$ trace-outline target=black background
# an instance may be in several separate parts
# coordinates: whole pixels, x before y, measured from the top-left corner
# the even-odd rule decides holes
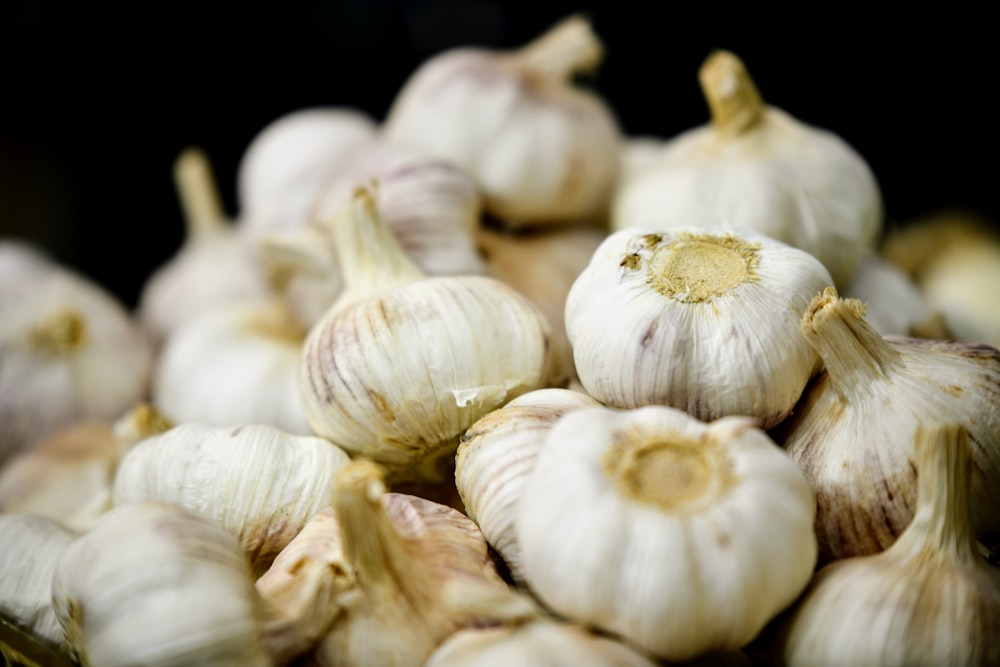
[[[28,238],[133,304],[147,275],[176,251],[182,239],[180,211],[171,179],[172,161],[185,146],[200,145],[210,154],[228,212],[236,215],[235,174],[242,152],[258,131],[284,113],[310,106],[353,106],[381,120],[402,83],[424,59],[448,47],[474,44],[506,49],[520,46],[575,10],[588,14],[607,51],[599,73],[587,83],[605,95],[626,133],[668,137],[708,120],[695,75],[712,48],[727,48],[743,58],[766,100],[804,121],[837,132],[869,162],[882,188],[889,226],[950,208],[961,208],[993,220],[1000,219],[1000,207],[994,195],[1000,141],[995,24],[985,14],[954,4],[885,15],[881,10],[801,4],[793,13],[746,5],[607,2],[512,3],[483,0],[347,1],[292,0],[268,5],[171,2],[127,5],[34,0],[0,1],[0,235]]]

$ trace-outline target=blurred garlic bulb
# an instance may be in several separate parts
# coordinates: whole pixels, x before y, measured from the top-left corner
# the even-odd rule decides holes
[[[84,665],[111,667],[138,665],[159,666],[267,666],[271,664],[260,642],[261,609],[247,562],[235,539],[215,523],[181,508],[153,503],[137,503],[111,509],[92,530],[75,540],[63,552],[52,579],[52,597],[58,619]]]
[[[712,651],[738,649],[752,640],[768,622],[799,595],[812,576],[817,554],[813,525],[816,503],[805,479],[794,462],[746,417],[726,417],[707,424],[671,407],[652,406],[638,409],[581,408],[564,415],[549,432],[521,492],[515,523],[527,584],[548,607],[570,619],[614,633],[666,660],[687,660]]]
[[[565,324],[580,381],[590,395],[609,406],[628,408],[657,404],[677,407],[704,421],[730,415],[751,415],[766,429],[788,416],[817,364],[817,355],[798,332],[800,317],[813,296],[832,283],[828,272],[812,255],[755,232],[677,227],[661,232],[637,228],[621,230],[606,238],[574,283],[566,300]]]
[[[582,393],[558,388],[546,388],[526,393],[482,417],[466,431],[457,450],[455,476],[456,486],[469,517],[478,524],[488,542],[502,558],[514,581],[523,584],[521,557],[514,526],[515,508],[525,480],[533,467],[545,437],[557,421],[566,413],[579,408],[600,406],[597,401]]]
[[[85,422],[62,429],[42,441],[39,445],[12,458],[0,472],[0,512],[24,512],[47,517],[73,529],[88,530],[100,516],[111,507],[111,485],[117,464],[128,448],[141,439],[166,430],[170,425],[149,404],[140,404],[113,424]]]
[[[68,656],[73,655],[52,605],[52,577],[62,553],[76,537],[75,533],[52,519],[28,513],[0,513],[0,581],[0,620],[10,620],[20,629],[45,642],[53,649]]]
[[[666,143],[656,166],[624,184],[615,197],[611,223],[613,229],[640,226],[662,229],[675,224],[709,228],[722,222],[735,227],[753,229],[813,254],[827,267],[837,285],[847,285],[863,252],[876,246],[883,224],[882,198],[875,177],[862,157],[835,134],[805,124],[763,101],[743,63],[732,53],[716,50],[702,65],[698,76],[712,115],[711,124],[686,131]]]
[[[251,302],[233,303],[202,314],[179,327],[163,346],[155,368],[152,387],[152,399],[161,411],[174,422],[201,422],[217,425],[248,423],[268,424],[293,434],[312,435],[298,386],[299,360],[307,332],[278,297]]]
[[[341,569],[353,573],[356,585],[337,597],[336,604],[343,609],[343,615],[333,624],[314,654],[320,667],[419,667],[444,639],[464,627],[475,627],[535,616],[542,613],[531,600],[512,591],[497,574],[488,555],[486,543],[475,524],[457,510],[414,496],[386,494],[382,467],[362,457],[335,473],[338,491],[333,505],[339,525],[346,567]]]
[[[148,277],[140,294],[137,312],[138,320],[158,344],[175,329],[197,315],[229,302],[258,298],[268,293],[268,285],[252,244],[236,232],[236,227],[228,222],[220,201],[207,156],[200,148],[191,147],[182,152],[174,163],[174,178],[183,209],[186,226],[186,238],[177,253]]]
[[[123,457],[114,480],[113,499],[115,506],[147,499],[185,507],[213,520],[237,537],[256,571],[263,571],[315,513],[330,504],[335,493],[334,472],[347,463],[349,456],[338,447],[322,438],[292,435],[269,426],[256,424],[222,427],[193,423],[185,423],[138,443]]]
[[[152,346],[120,301],[94,282],[62,266],[33,247],[14,241],[0,242],[0,466],[17,453],[31,447],[56,430],[84,420],[112,420],[146,398],[153,361]]]
[[[237,204],[239,208],[239,224],[241,231],[255,239],[266,234],[300,227],[308,220],[310,211],[332,172],[355,146],[372,138],[376,132],[375,121],[360,110],[335,107],[317,107],[292,111],[270,122],[250,142],[239,163],[237,174]]]
[[[524,392],[547,386],[553,367],[550,345],[550,328],[543,315],[528,299],[497,279],[484,276],[426,276],[404,253],[376,210],[375,192],[361,189],[348,209],[335,220],[336,244],[347,287],[338,300],[309,333],[302,356],[299,379],[309,421],[315,432],[352,452],[368,456],[387,466],[395,479],[438,481],[451,475],[450,464],[461,434],[478,418]]]
[[[620,132],[610,108],[600,97],[571,83],[575,73],[596,68],[603,56],[603,47],[583,16],[571,16],[525,47],[508,52],[480,48],[457,48],[437,55],[424,62],[408,80],[392,104],[384,125],[384,137],[394,143],[422,148],[469,169],[484,193],[486,211],[513,226],[537,223],[571,223],[604,217],[617,174]]]
[[[793,414],[773,435],[802,469],[817,497],[816,527],[822,561],[876,553],[891,545],[911,520],[916,506],[917,478],[913,441],[920,426],[946,420],[967,427],[973,454],[972,493],[972,526],[977,533],[1000,527],[1000,351],[983,345],[879,335],[864,319],[864,306],[856,300],[841,299],[831,287],[812,301],[802,318],[802,333],[822,358],[824,369],[810,384]]]
[[[564,386],[577,378],[571,347],[565,331],[564,317],[566,298],[573,283],[589,262],[597,248],[606,236],[604,230],[583,226],[577,226],[521,233],[502,232],[484,228],[479,231],[477,237],[480,251],[485,257],[489,273],[510,285],[530,298],[544,313],[552,328],[552,346],[559,367],[551,383],[555,386]]]
[[[822,568],[787,620],[777,651],[786,666],[935,667],[942,665],[983,666],[1000,664],[1000,570],[987,564],[978,553],[969,520],[973,469],[965,427],[952,424],[929,424],[917,430],[915,445],[918,491],[914,519],[893,545],[878,555],[846,559]]]

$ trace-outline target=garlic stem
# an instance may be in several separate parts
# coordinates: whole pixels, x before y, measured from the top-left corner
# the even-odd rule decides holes
[[[758,123],[763,117],[765,105],[753,81],[743,63],[737,56],[730,52],[720,50],[712,53],[699,70],[699,81],[710,110],[713,125],[718,132],[731,136],[738,135],[748,130]]]
[[[407,255],[377,210],[377,183],[370,187],[361,187],[356,190],[349,207],[331,220],[338,258],[341,264],[345,287],[338,302],[341,306],[384,290],[394,288],[425,277],[424,273]]]
[[[891,373],[901,365],[901,355],[873,328],[864,320],[865,310],[864,305],[856,299],[840,299],[835,289],[829,287],[813,299],[803,315],[800,330],[809,343],[819,355],[832,385],[843,402],[848,403],[862,395],[868,395],[878,390]]]
[[[174,165],[174,181],[183,211],[188,239],[207,238],[227,228],[226,217],[212,173],[211,167],[206,153],[198,147],[188,147],[178,156]]]
[[[971,528],[969,494],[972,472],[971,451],[966,428],[958,424],[921,427],[915,437],[916,463],[918,472],[917,489],[917,509],[910,527],[898,539],[902,553],[913,553],[929,549],[935,552],[945,552],[954,558],[970,561],[979,559],[975,536]]]
[[[539,37],[517,51],[515,58],[528,69],[550,80],[567,81],[576,73],[589,71],[595,69],[603,58],[603,46],[593,31],[590,24],[583,16],[573,15],[564,20]]]

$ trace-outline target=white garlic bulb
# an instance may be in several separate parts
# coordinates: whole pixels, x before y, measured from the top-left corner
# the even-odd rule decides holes
[[[162,413],[176,423],[197,422],[219,425],[246,423],[268,424],[293,434],[312,435],[298,384],[299,359],[307,331],[289,311],[279,297],[229,304],[199,315],[178,328],[164,344],[154,369],[152,399]]]
[[[484,276],[426,276],[405,254],[378,214],[373,191],[359,190],[350,208],[336,219],[337,248],[348,286],[325,316],[310,331],[302,354],[300,384],[309,420],[315,432],[352,452],[367,455],[389,467],[393,478],[438,481],[451,475],[450,464],[461,434],[478,418],[524,392],[546,386],[552,373],[549,325],[537,308],[525,297],[497,279]]]
[[[876,246],[883,224],[882,197],[873,174],[863,158],[836,134],[804,124],[779,109],[764,103],[742,62],[732,52],[715,51],[702,66],[698,76],[711,111],[712,123],[684,132],[666,143],[657,164],[623,185],[615,197],[611,222],[613,230],[636,226],[659,227],[678,223],[701,227],[718,225],[721,221],[730,226],[753,229],[811,253],[821,260],[841,288],[849,281],[863,252]]]
[[[779,612],[796,598],[812,576],[817,554],[813,525],[815,500],[802,473],[792,460],[746,417],[728,417],[706,424],[672,407],[652,406],[633,410],[582,408],[565,414],[549,432],[521,494],[515,522],[527,584],[549,608],[569,618],[621,636],[666,660],[687,660],[716,650],[734,650],[746,645]]]
[[[514,582],[523,583],[520,551],[514,526],[516,504],[521,495],[521,489],[534,464],[545,437],[557,421],[567,412],[584,407],[593,407],[601,405],[585,394],[561,388],[546,388],[528,392],[480,418],[466,431],[457,450],[455,474],[456,487],[467,513],[479,526],[488,542],[502,558]]]
[[[566,302],[565,327],[572,346],[577,374],[587,393],[608,406],[631,408],[655,404],[678,407],[705,421],[728,415],[752,415],[767,429],[787,417],[817,365],[817,355],[798,332],[800,318],[811,298],[831,283],[830,275],[817,259],[805,252],[750,230],[675,228],[663,232],[637,228],[619,230],[602,243],[570,289]]]
[[[64,550],[52,578],[52,599],[59,620],[83,664],[110,667],[138,665],[180,667],[195,664],[209,666],[268,667],[271,663],[260,641],[262,610],[245,557],[234,537],[211,521],[179,507],[154,503],[135,503],[111,509],[92,530],[76,539]]]
[[[56,430],[84,420],[111,421],[146,398],[153,362],[152,345],[120,301],[96,283],[60,265],[35,248],[15,241],[0,242],[0,466],[17,453],[34,445]]]
[[[941,665],[985,666],[1000,664],[1000,572],[980,557],[969,522],[971,497],[969,491],[974,471],[966,429],[953,424],[930,424],[917,431],[915,444],[918,490],[914,519],[894,544],[878,555],[840,560],[821,569],[785,623],[776,653],[787,666],[934,667]]]
[[[514,227],[534,223],[570,223],[604,217],[617,175],[620,133],[610,107],[598,96],[572,84],[570,78],[578,71],[595,68],[603,56],[603,47],[583,16],[571,16],[525,47],[508,52],[478,48],[458,48],[433,56],[412,74],[390,107],[384,126],[383,135],[392,142],[424,149],[469,169],[484,193],[486,210]]]
[[[347,454],[334,444],[321,438],[292,435],[269,426],[257,424],[223,427],[192,423],[185,423],[135,444],[122,459],[114,479],[113,500],[115,505],[147,500],[169,503],[187,508],[213,520],[236,536],[257,571],[263,571],[315,513],[331,503],[335,491],[334,472],[349,461]]]
[[[817,497],[817,534],[822,560],[877,553],[892,544],[914,516],[918,475],[914,463],[914,435],[921,425],[942,421],[956,422],[968,429],[973,453],[972,499],[974,531],[983,532],[1000,526],[1000,351],[984,345],[880,335],[866,322],[862,303],[840,298],[832,287],[814,299],[802,317],[802,333],[821,357],[824,368],[807,389],[792,415],[773,434],[804,471]]]
[[[49,518],[29,513],[6,513],[0,514],[0,582],[0,621],[9,620],[20,629],[41,640],[51,648],[67,656],[73,656],[64,632],[57,618],[52,603],[52,578],[62,553],[76,537],[76,534],[61,524]],[[0,649],[0,659],[6,655]]]
[[[302,226],[309,218],[309,212],[333,170],[343,161],[352,148],[374,136],[376,132],[376,124],[367,114],[357,109],[334,107],[314,107],[289,112],[270,122],[250,142],[239,163],[237,174],[237,200],[240,230],[254,238]]]

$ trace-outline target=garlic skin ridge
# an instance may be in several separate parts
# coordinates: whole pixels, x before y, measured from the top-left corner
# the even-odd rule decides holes
[[[548,607],[566,617],[622,636],[663,659],[681,661],[712,652],[741,648],[802,591],[812,576],[817,552],[813,524],[815,500],[804,477],[794,462],[746,417],[726,417],[707,424],[671,407],[651,406],[630,411],[603,407],[578,409],[563,416],[549,432],[524,487],[517,509],[516,529],[528,586]]]
[[[607,405],[624,408],[669,404],[705,421],[729,415],[753,416],[767,429],[787,417],[819,362],[816,354],[797,330],[801,316],[812,297],[833,283],[829,274],[819,261],[807,253],[753,231],[724,228],[702,229],[678,226],[664,232],[641,227],[621,230],[606,238],[572,286],[566,300],[565,323],[581,384],[591,396]]]

